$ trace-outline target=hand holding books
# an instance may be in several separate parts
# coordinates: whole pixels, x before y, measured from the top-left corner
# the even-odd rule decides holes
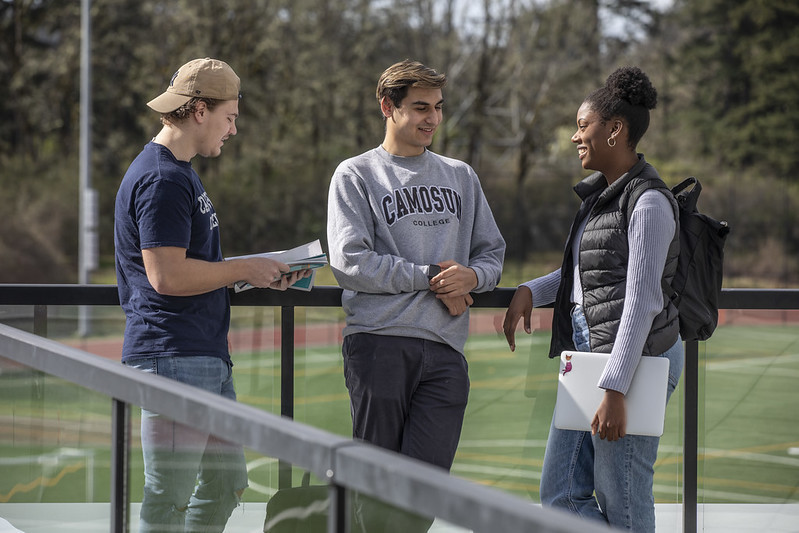
[[[289,288],[310,291],[313,286],[315,270],[328,264],[327,256],[322,251],[319,239],[286,251],[269,252],[235,257],[228,259],[237,259],[249,257],[265,257],[283,263],[288,267],[288,271],[284,271],[281,267],[282,274],[274,277],[274,282],[282,282],[273,288],[282,288],[282,283],[285,278],[290,282]],[[234,291],[240,292],[254,287],[245,281],[240,281],[234,284]],[[302,273],[302,275],[295,276],[295,273]],[[310,270],[310,275],[304,272]]]
[[[309,269],[302,269],[300,270],[286,271],[274,278],[272,282],[268,285],[268,288],[281,291],[288,289],[304,278],[308,278],[313,272]],[[288,268],[288,266],[281,263],[280,264],[284,266],[281,268]]]

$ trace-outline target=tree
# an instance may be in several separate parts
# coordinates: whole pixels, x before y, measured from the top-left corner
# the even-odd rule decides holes
[[[679,3],[679,12],[687,28],[681,52],[682,60],[681,79],[692,91],[691,105],[684,115],[699,134],[696,140],[703,156],[715,159],[721,167],[758,169],[768,173],[778,173],[789,179],[799,160],[799,151],[785,148],[795,146],[799,141],[799,129],[795,127],[799,116],[799,71],[795,67],[799,57],[799,4],[778,0],[746,0],[733,2],[726,0],[696,0]]]
[[[0,2],[0,82],[4,98],[0,99],[0,187],[4,209],[4,228],[0,235],[0,282],[64,282],[74,278],[75,268],[70,256],[77,247],[77,211],[64,203],[77,198],[77,112],[71,101],[77,101],[78,48],[75,44],[79,29],[79,12],[74,3],[16,0]],[[75,177],[74,188],[68,183],[71,176]]]
[[[787,179],[796,162],[799,71],[791,68],[799,56],[798,7],[781,0],[680,0],[663,14],[643,0],[228,0],[92,0],[93,182],[100,199],[100,252],[107,265],[113,253],[113,211],[116,188],[130,162],[159,128],[158,116],[144,105],[164,89],[177,66],[197,57],[214,56],[228,61],[243,79],[238,136],[226,144],[223,158],[194,160],[224,224],[225,252],[231,255],[262,249],[284,248],[325,234],[326,195],[330,176],[340,161],[379,144],[384,126],[373,94],[378,76],[389,64],[412,57],[448,74],[444,120],[432,149],[474,165],[508,245],[508,257],[522,259],[560,249],[577,201],[569,188],[582,174],[571,143],[575,111],[584,97],[619,64],[639,63],[659,89],[659,104],[641,148],[668,182],[694,172],[704,181],[703,206],[717,217],[758,221],[734,232],[727,249],[757,249],[756,237],[773,228],[783,228],[776,240],[788,253],[799,248],[799,233],[792,229],[796,192],[785,189],[780,210],[754,214],[754,199],[773,200],[775,196],[752,194],[746,187]],[[7,97],[0,101],[0,189],[12,215],[0,237],[0,269],[5,281],[70,281],[76,278],[80,19],[79,3],[50,0],[0,0],[0,86]]]

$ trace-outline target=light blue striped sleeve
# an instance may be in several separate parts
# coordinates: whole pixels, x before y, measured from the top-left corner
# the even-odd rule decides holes
[[[531,289],[533,301],[533,306],[538,307],[552,303],[555,301],[561,278],[561,271],[559,269],[546,275],[521,284]]]
[[[669,246],[676,230],[676,222],[670,202],[664,194],[656,190],[649,190],[640,196],[631,215],[628,232],[629,256],[625,303],[611,357],[599,382],[599,387],[626,393],[638,364],[653,321],[663,308],[663,297],[661,281]]]

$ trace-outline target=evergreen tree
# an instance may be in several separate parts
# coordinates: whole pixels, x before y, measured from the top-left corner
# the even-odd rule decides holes
[[[696,144],[703,156],[714,158],[722,166],[738,169],[757,169],[763,172],[781,174],[787,178],[799,162],[799,151],[793,149],[799,142],[799,71],[796,67],[799,57],[799,3],[781,0],[684,0],[678,8],[687,29],[680,55],[682,81],[690,92],[691,104],[687,116],[689,123],[698,135]]]

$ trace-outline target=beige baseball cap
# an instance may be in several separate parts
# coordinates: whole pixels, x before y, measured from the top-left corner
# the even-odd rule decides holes
[[[161,113],[170,113],[186,103],[193,97],[206,98],[220,100],[236,100],[240,98],[240,80],[231,67],[223,61],[209,58],[193,60],[180,67],[174,74],[165,92],[147,103],[150,108]]]

